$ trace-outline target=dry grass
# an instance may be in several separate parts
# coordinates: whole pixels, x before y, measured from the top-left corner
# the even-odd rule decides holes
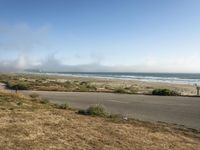
[[[155,149],[161,150],[174,149],[180,150],[181,149],[189,150],[191,149],[196,150],[200,149],[200,139],[187,135],[185,135],[179,132],[175,132],[171,129],[163,129],[158,125],[145,125],[145,123],[138,122],[132,123],[117,123],[105,118],[94,117],[79,115],[74,111],[53,108],[53,105],[40,103],[37,100],[26,98],[20,95],[12,94],[8,94],[0,92],[0,144],[0,149],[33,149],[37,150],[44,149],[97,149],[101,150],[106,149],[112,150],[113,149],[123,149],[127,150],[132,149],[145,149],[143,150]]]

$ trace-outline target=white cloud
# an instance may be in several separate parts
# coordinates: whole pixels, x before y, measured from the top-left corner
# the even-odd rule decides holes
[[[67,71],[72,72],[76,71],[81,72],[81,71],[88,72],[110,72],[108,71],[115,72],[188,72],[192,73],[199,72],[200,74],[200,68],[199,63],[193,66],[189,63],[191,61],[189,60],[185,62],[179,60],[175,61],[170,61],[166,64],[164,63],[160,63],[156,61],[153,61],[153,63],[149,63],[149,62],[135,65],[125,66],[124,65],[110,66],[101,65],[100,63],[94,63],[75,65],[67,65],[62,63],[63,61],[58,58],[55,57],[55,55],[50,55],[43,60],[36,62],[32,62],[24,57],[22,57],[22,56],[17,59],[13,61],[1,61],[0,64],[0,70],[3,71],[19,71],[25,69],[38,69],[46,71],[52,71],[63,72]]]
[[[192,54],[188,51],[188,56],[176,56],[157,58],[153,56],[148,56],[140,59],[141,63],[133,65],[122,65],[124,64],[109,66],[102,64],[107,59],[100,53],[93,53],[89,54],[88,58],[92,59],[91,63],[85,64],[73,65],[69,65],[68,66],[69,62],[63,58],[66,56],[62,56],[63,59],[56,57],[56,53],[49,55],[45,58],[42,56],[44,59],[38,58],[37,60],[33,59],[32,52],[38,51],[38,55],[40,55],[41,47],[49,47],[49,26],[44,26],[37,28],[33,28],[25,24],[19,24],[21,25],[11,26],[0,25],[0,71],[20,71],[24,69],[40,69],[48,71],[88,71],[93,72],[97,71],[102,72],[110,71],[117,72],[121,71],[124,72],[182,72],[200,72],[200,53]],[[5,52],[12,52],[15,57],[11,59],[10,57],[4,57]],[[72,57],[76,59],[82,59],[83,56],[77,55]],[[35,48],[40,47],[40,50]]]

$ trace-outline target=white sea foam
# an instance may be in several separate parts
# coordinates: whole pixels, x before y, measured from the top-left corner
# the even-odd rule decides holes
[[[183,84],[192,84],[190,85],[196,84],[194,83],[200,84],[200,74],[173,74],[151,73],[79,73],[56,73],[38,72],[35,74],[42,74],[51,75],[64,76],[83,77],[97,78],[110,79],[129,80],[136,80],[150,82],[159,82],[166,83]],[[31,73],[33,73],[32,71]]]

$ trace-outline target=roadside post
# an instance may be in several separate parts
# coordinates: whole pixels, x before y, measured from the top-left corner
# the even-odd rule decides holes
[[[196,84],[195,85],[197,92],[197,96],[199,96],[200,92],[199,94],[200,89],[200,85]]]
[[[18,87],[16,85],[15,90],[16,95],[18,91]]]

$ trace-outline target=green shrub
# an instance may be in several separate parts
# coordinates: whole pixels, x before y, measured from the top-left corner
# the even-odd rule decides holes
[[[97,89],[95,85],[88,84],[86,87],[87,88],[91,91],[96,91]]]
[[[65,89],[66,88],[68,88],[72,87],[72,85],[70,81],[66,81],[64,84]]]
[[[17,84],[14,86],[16,90],[16,88],[19,90],[28,90],[28,86],[27,85],[23,83],[18,83],[20,84]]]
[[[17,90],[28,90],[28,88],[27,84],[23,83],[13,83],[8,81],[7,83],[6,81],[6,87],[10,89]]]
[[[9,81],[5,81],[6,87],[10,89],[12,89],[10,88],[14,85]]]
[[[128,92],[124,89],[122,88],[118,88],[114,90],[114,93],[126,93]]]
[[[79,114],[88,115],[95,116],[99,116],[103,117],[108,116],[108,114],[105,110],[105,108],[101,105],[93,105],[95,106],[90,106],[88,109],[84,110],[79,110],[78,114],[79,112]]]
[[[74,91],[77,92],[75,91],[80,92],[88,92],[90,90],[85,86],[81,86],[77,87]]]
[[[79,83],[81,84],[79,85],[88,85],[89,82],[83,81]]]
[[[113,90],[113,87],[109,85],[104,85],[104,88],[108,90]]]
[[[181,95],[177,92],[169,89],[155,89],[152,91],[152,95],[156,95],[165,96],[176,96]]]

